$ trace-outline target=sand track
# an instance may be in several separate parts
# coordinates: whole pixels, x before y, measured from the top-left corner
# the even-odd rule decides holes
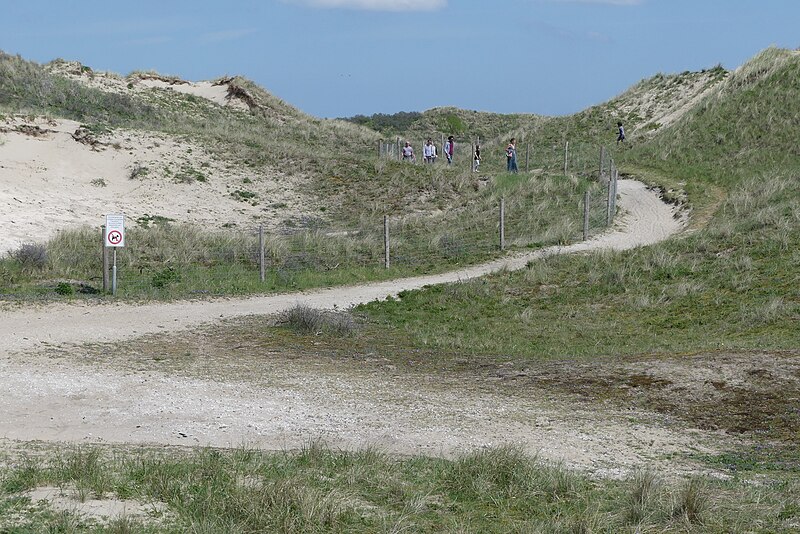
[[[678,451],[706,450],[710,436],[664,427],[649,414],[615,413],[606,409],[599,417],[596,408],[571,406],[539,399],[513,399],[462,385],[379,372],[362,371],[352,365],[321,367],[317,364],[277,359],[259,371],[260,379],[245,380],[214,376],[187,376],[141,367],[81,363],[86,344],[123,342],[149,334],[193,335],[194,328],[241,316],[276,314],[300,302],[319,308],[343,308],[429,285],[469,279],[504,269],[517,270],[543,256],[606,249],[619,250],[658,243],[684,227],[674,208],[665,204],[641,183],[628,180],[619,182],[621,214],[613,230],[584,243],[541,250],[443,274],[292,294],[193,302],[94,305],[82,304],[31,305],[0,311],[0,367],[5,387],[0,390],[0,436],[10,440],[58,442],[235,446],[243,444],[270,449],[299,447],[311,439],[322,438],[334,446],[352,448],[372,444],[397,453],[449,454],[476,447],[515,443],[546,458],[610,475]],[[46,353],[55,347],[71,356],[52,359]]]

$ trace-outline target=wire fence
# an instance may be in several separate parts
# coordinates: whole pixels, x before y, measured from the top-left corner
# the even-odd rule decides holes
[[[76,238],[58,237],[47,246],[51,261],[66,267],[56,274],[67,280],[85,280],[86,292],[118,290],[124,296],[158,296],[166,293],[222,295],[250,293],[272,289],[326,285],[358,280],[361,271],[364,279],[375,279],[375,271],[388,269],[417,272],[482,261],[500,255],[503,250],[536,248],[550,244],[563,244],[587,238],[611,224],[616,208],[618,171],[608,150],[591,150],[597,154],[593,170],[583,166],[580,170],[595,179],[588,182],[570,181],[573,188],[568,194],[550,194],[541,178],[530,175],[541,186],[535,192],[519,193],[529,188],[523,187],[507,198],[498,190],[487,196],[477,205],[435,213],[418,213],[401,216],[363,217],[358,227],[346,229],[319,228],[280,233],[268,232],[262,227],[211,233],[191,226],[173,225],[129,229],[125,247],[109,249],[101,232],[88,230]],[[557,163],[568,168],[588,160],[589,149],[581,148],[556,163],[554,151],[537,150],[535,159],[526,151],[524,166],[549,169]],[[116,264],[116,278],[111,276]]]
[[[607,147],[592,143],[565,140],[557,143],[542,141],[535,139],[523,140],[516,144],[516,161],[519,172],[554,173],[566,176],[577,176],[597,180],[607,180],[616,170],[611,152]],[[488,173],[504,172],[507,168],[506,153],[506,144],[490,143],[482,146],[479,138],[463,140],[455,140],[456,148],[452,164],[457,168]],[[377,142],[376,156],[382,159],[403,161],[403,146],[408,141],[413,149],[414,156],[413,163],[425,163],[424,153],[427,140],[397,138],[390,140],[381,140]],[[445,161],[444,155],[445,139],[442,135],[440,139],[431,139],[435,149],[437,165]],[[480,147],[479,165],[475,165],[476,147]]]

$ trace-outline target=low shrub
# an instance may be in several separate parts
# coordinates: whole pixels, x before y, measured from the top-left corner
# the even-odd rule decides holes
[[[282,314],[280,323],[300,333],[311,334],[328,334],[343,337],[353,335],[357,329],[357,324],[353,316],[349,312],[321,310],[299,303]]]
[[[20,263],[23,268],[31,270],[42,270],[47,266],[48,258],[47,250],[44,244],[27,243],[22,245],[17,249],[11,252],[11,256]]]

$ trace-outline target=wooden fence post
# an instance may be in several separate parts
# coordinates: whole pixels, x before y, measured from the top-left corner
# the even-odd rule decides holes
[[[390,254],[389,231],[389,220],[388,215],[384,215],[384,239],[385,261],[385,268],[388,269],[390,268]]]
[[[602,145],[600,151],[600,155],[599,176],[598,181],[602,181],[604,176],[604,171],[603,173],[604,168],[605,150],[605,149]]]
[[[568,170],[568,155],[569,143],[567,140],[565,143],[564,164],[564,175],[567,176]]]
[[[530,146],[528,142],[526,142],[526,158],[525,163],[526,169],[526,173],[529,172],[529,162],[530,150]]]
[[[500,216],[499,220],[500,234],[500,247],[501,251],[505,250],[505,230],[504,226],[505,216],[505,200],[502,196],[500,204]]]
[[[612,221],[616,214],[616,209],[618,181],[619,173],[617,168],[615,167],[613,171],[613,185],[612,208]]]
[[[260,281],[263,282],[265,281],[265,250],[264,233],[264,229],[263,224],[259,226],[259,257],[260,277]]]
[[[590,193],[588,189],[584,194],[583,219],[583,238],[585,242],[588,238],[589,234],[589,225],[590,203]]]
[[[470,171],[474,171],[475,169],[475,158],[476,144],[474,143],[473,142],[472,147],[470,163]]]

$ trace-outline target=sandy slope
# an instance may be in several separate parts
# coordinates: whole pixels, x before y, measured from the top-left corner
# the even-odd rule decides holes
[[[95,144],[79,143],[73,136],[81,125],[75,121],[37,118],[8,117],[0,120],[0,255],[25,243],[46,241],[62,229],[88,225],[99,228],[108,213],[125,213],[129,227],[142,217],[165,217],[174,221],[199,225],[211,230],[234,225],[244,229],[255,228],[260,223],[273,228],[307,210],[308,201],[296,190],[295,179],[277,173],[254,175],[252,171],[227,161],[220,161],[197,144],[163,135],[137,131],[117,130],[98,137]],[[257,203],[244,202],[231,193],[244,189],[257,195]],[[135,169],[146,169],[133,178]],[[210,85],[197,90],[216,89]]]
[[[315,307],[345,307],[431,284],[464,280],[502,269],[519,269],[545,255],[603,249],[623,249],[659,242],[683,227],[673,210],[639,182],[621,181],[619,190],[624,213],[614,230],[585,243],[516,256],[449,273],[359,286],[241,299],[139,305],[117,304],[98,306],[64,304],[0,310],[0,367],[5,387],[0,390],[0,436],[8,439],[103,443],[235,446],[243,444],[271,449],[299,447],[311,439],[322,438],[334,446],[352,448],[372,444],[397,453],[450,454],[475,447],[514,443],[543,457],[611,476],[625,473],[632,466],[661,459],[666,454],[690,450],[709,451],[710,435],[667,428],[647,414],[621,413],[545,400],[532,391],[530,398],[509,398],[469,384],[450,383],[437,377],[422,378],[395,374],[389,365],[385,372],[282,358],[266,358],[244,378],[226,371],[227,362],[218,362],[216,373],[182,373],[154,368],[150,359],[138,362],[119,361],[112,356],[106,363],[82,362],[92,352],[81,344],[130,340],[145,334],[164,333],[176,337],[201,335],[196,326],[238,316],[277,313],[301,301]]]

